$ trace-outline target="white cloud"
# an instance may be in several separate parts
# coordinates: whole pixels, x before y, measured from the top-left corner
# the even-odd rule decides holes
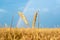
[[[4,9],[0,9],[0,12],[4,13],[8,12]]]

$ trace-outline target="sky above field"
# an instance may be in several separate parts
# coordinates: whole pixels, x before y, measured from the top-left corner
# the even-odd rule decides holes
[[[12,21],[12,26],[18,26],[19,27],[26,26],[23,20],[19,17],[18,12],[20,12],[18,11],[23,12],[27,19],[31,28],[32,24],[34,13],[35,12],[38,10],[40,11],[38,12],[40,17],[39,16],[40,21],[39,24],[40,22],[40,27],[46,28],[44,27],[50,27],[48,28],[52,27],[52,28],[57,26],[58,28],[60,25],[60,0],[0,0],[0,26],[4,25],[3,26],[6,24],[7,25],[11,25],[12,16],[14,16],[13,23]],[[36,26],[38,25],[38,19],[37,17]]]

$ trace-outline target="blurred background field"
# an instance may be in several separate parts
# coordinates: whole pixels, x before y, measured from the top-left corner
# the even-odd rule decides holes
[[[60,40],[60,27],[59,29],[57,28],[53,28],[55,29],[49,28],[50,29],[47,28],[43,28],[45,29],[41,28],[42,29],[34,28],[10,28],[12,29],[8,28],[0,28],[0,40]]]

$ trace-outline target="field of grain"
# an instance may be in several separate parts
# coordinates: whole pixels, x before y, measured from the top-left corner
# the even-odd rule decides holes
[[[53,28],[48,29],[50,28],[39,28],[41,29],[33,28],[34,29],[30,28],[10,28],[12,29],[8,28],[0,28],[0,40],[60,40],[60,28],[56,28],[52,29]]]

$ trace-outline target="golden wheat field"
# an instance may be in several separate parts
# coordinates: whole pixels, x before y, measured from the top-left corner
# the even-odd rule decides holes
[[[53,28],[55,29],[49,28],[51,29],[47,28],[39,28],[41,29],[35,28],[10,28],[12,29],[8,28],[0,28],[0,40],[60,40],[60,28]]]

